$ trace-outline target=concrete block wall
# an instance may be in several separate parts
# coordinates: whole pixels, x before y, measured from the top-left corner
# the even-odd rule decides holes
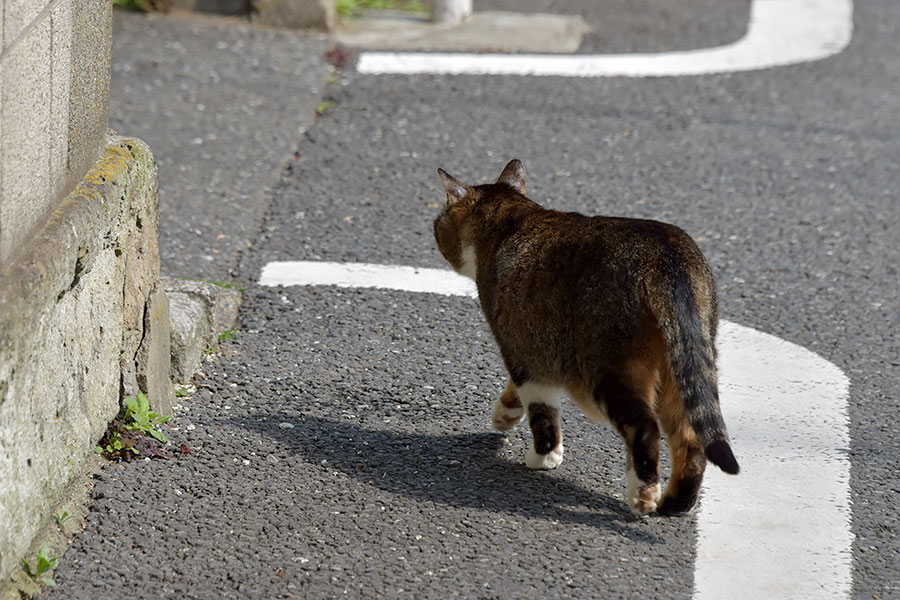
[[[41,223],[48,217],[57,203],[70,192],[99,156],[106,142],[109,88],[112,7],[110,0],[0,0],[0,48],[0,194],[0,266],[9,264]]]

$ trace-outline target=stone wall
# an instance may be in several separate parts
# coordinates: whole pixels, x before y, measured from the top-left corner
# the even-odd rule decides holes
[[[168,305],[158,283],[156,167],[148,148],[138,140],[114,137],[78,187],[58,205],[50,219],[19,254],[16,263],[4,269],[0,283],[0,577],[6,578],[30,545],[33,536],[51,513],[72,477],[76,475],[119,408],[121,395],[129,377],[161,371],[166,383],[169,368]],[[154,390],[153,400],[169,399],[170,389]],[[150,333],[154,318],[162,329],[160,334]]]

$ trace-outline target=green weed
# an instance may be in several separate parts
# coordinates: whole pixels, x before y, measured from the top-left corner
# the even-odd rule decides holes
[[[218,340],[220,343],[225,342],[229,342],[235,340],[237,334],[240,330],[229,328],[224,330],[219,333]]]
[[[59,557],[49,557],[49,549],[46,543],[42,543],[36,555],[36,563],[33,565],[23,558],[22,565],[27,575],[35,582],[51,587],[55,587],[55,582],[49,574],[52,571],[58,566],[59,561]]]
[[[339,103],[335,101],[324,101],[317,106],[316,109],[317,114],[322,114],[328,110],[338,107]]]
[[[122,434],[118,431],[107,432],[105,439],[107,440],[105,444],[102,443],[95,448],[97,453],[106,455],[109,459],[118,456],[125,447],[122,441]],[[137,454],[139,450],[132,450]]]
[[[166,416],[161,416],[151,411],[149,401],[145,395],[139,391],[136,398],[132,397],[125,398],[126,411],[125,416],[125,428],[130,430],[144,433],[153,437],[161,442],[165,442],[169,439],[157,428],[162,424],[168,421],[170,417]]]
[[[64,509],[56,512],[56,520],[58,525],[60,529],[64,528],[65,523],[73,517]]]
[[[151,410],[149,400],[140,390],[136,397],[128,397],[124,399],[125,407],[118,417],[112,421],[106,433],[96,448],[97,452],[112,460],[132,460],[139,455],[167,457],[162,445],[169,439],[158,427],[168,421],[170,417],[159,415]]]
[[[207,282],[222,288],[232,289],[236,289],[239,291],[243,292],[244,288],[232,282],[226,282],[211,280],[207,281]]]
[[[388,9],[395,10],[403,10],[415,12],[425,12],[426,8],[424,4],[421,0],[337,0],[337,9],[340,16],[345,18],[357,16],[364,10],[384,10]]]

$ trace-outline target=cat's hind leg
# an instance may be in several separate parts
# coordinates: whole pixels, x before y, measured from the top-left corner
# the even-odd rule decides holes
[[[515,427],[524,417],[525,413],[525,409],[520,400],[514,384],[511,379],[507,384],[506,388],[495,404],[492,415],[492,423],[495,429],[499,431],[506,431]]]
[[[652,406],[653,386],[637,391],[613,375],[603,377],[595,395],[596,399],[602,398],[611,421],[624,440],[627,448],[626,467],[627,485],[626,500],[633,513],[639,515],[645,515],[656,510],[660,496],[659,463],[660,431]]]
[[[541,469],[545,470],[555,468],[562,462],[564,450],[559,422],[559,412],[564,391],[554,387],[527,382],[517,389],[519,397],[528,414],[529,423],[533,437],[533,443],[526,456],[526,466],[531,469]]]
[[[671,460],[671,475],[658,509],[659,514],[669,514],[686,513],[694,507],[697,501],[707,460],[702,446],[689,421],[682,402],[668,373],[662,377],[657,403],[657,411],[669,445]]]

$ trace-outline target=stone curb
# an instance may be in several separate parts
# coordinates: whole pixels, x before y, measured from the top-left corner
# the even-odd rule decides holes
[[[244,15],[250,13],[253,21],[263,25],[288,28],[305,28],[326,31],[332,31],[337,23],[337,0],[174,0],[173,8],[179,10],[228,15]]]
[[[335,34],[336,41],[347,46],[369,50],[449,52],[569,54],[578,51],[584,35],[590,31],[590,27],[584,19],[578,16],[537,13],[519,13],[495,11],[474,12],[466,21],[455,23],[434,23],[426,15],[395,11],[373,11],[368,12],[361,18],[349,20]]]
[[[171,324],[171,379],[177,383],[187,384],[200,369],[204,355],[218,345],[219,334],[224,330],[234,328],[237,323],[242,294],[239,289],[212,282],[166,278],[161,280],[169,303]]]

